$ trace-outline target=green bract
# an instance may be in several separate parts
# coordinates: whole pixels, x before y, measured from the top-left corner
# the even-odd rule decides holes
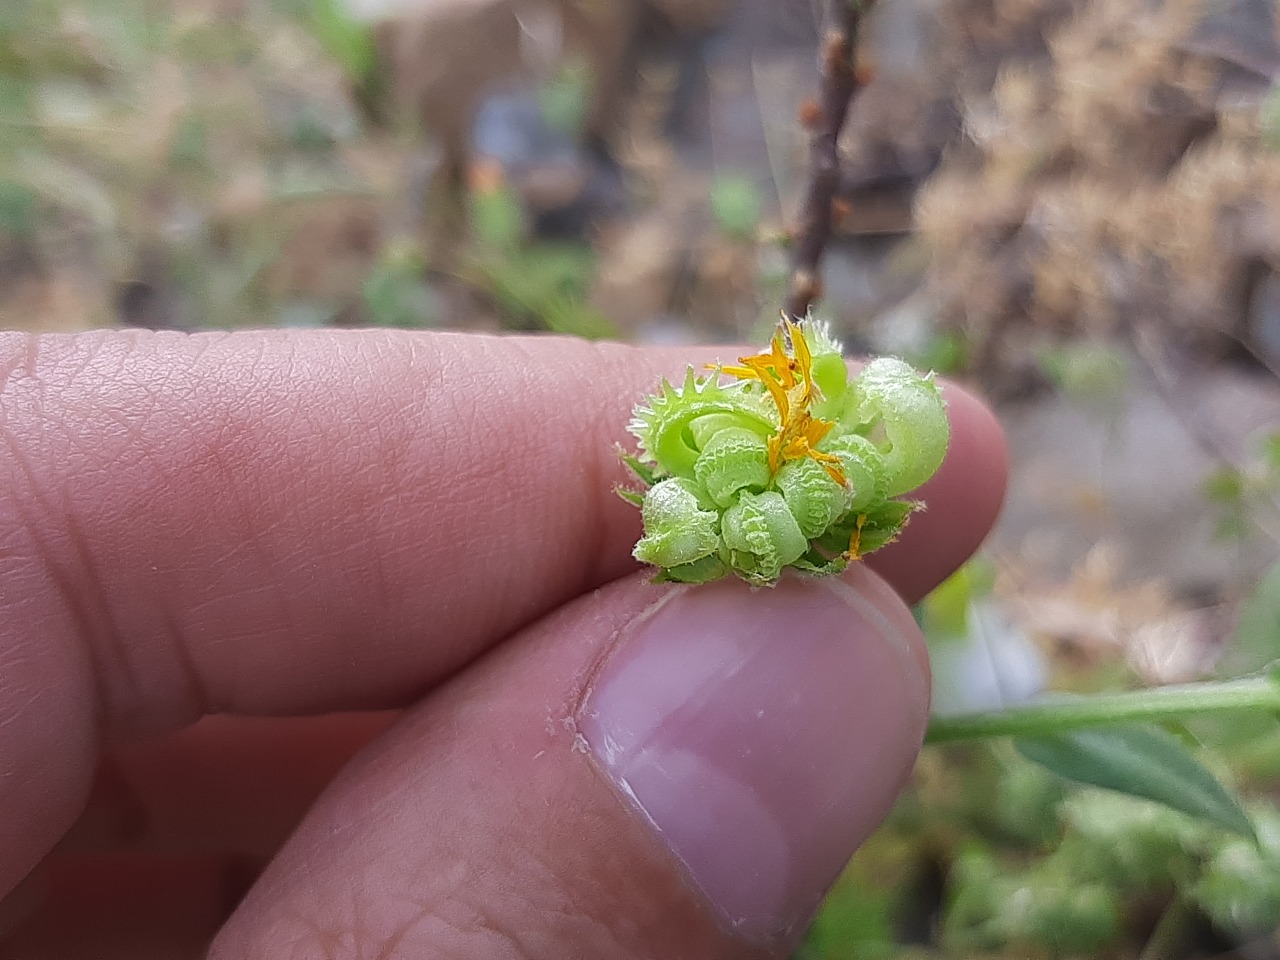
[[[699,377],[691,366],[680,387],[663,380],[658,393],[637,407],[629,429],[639,442],[638,455],[625,457],[647,489],[622,493],[641,507],[645,533],[633,551],[637,558],[659,568],[659,579],[699,584],[732,572],[754,584],[772,585],[788,567],[819,575],[838,573],[852,561],[894,540],[919,502],[897,499],[922,485],[941,465],[950,437],[944,401],[934,380],[895,358],[874,359],[851,379],[839,347],[822,329],[783,322],[769,351]]]

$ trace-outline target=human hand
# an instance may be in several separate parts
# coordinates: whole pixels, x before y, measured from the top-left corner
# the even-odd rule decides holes
[[[928,714],[928,671],[922,640],[902,599],[914,602],[972,553],[993,520],[1003,491],[1005,454],[999,428],[978,401],[949,388],[953,447],[903,538],[838,580],[798,581],[755,592],[735,581],[689,589],[652,585],[629,557],[639,518],[610,488],[624,477],[614,451],[634,400],[687,363],[689,353],[564,341],[398,333],[272,332],[189,337],[116,332],[39,339],[0,334],[0,896],[0,955],[24,958],[197,957],[219,927],[209,957],[700,958],[786,955],[846,859],[888,811],[916,756]]]

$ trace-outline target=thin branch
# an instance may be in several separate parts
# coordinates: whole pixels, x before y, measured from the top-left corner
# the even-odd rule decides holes
[[[821,261],[833,227],[833,203],[841,182],[839,140],[853,97],[870,80],[869,73],[856,64],[855,57],[862,20],[876,0],[832,0],[836,9],[828,21],[835,25],[824,41],[822,52],[822,85],[812,120],[809,153],[810,177],[796,234],[792,276],[784,313],[796,321],[803,320],[814,301],[821,295],[820,272]]]

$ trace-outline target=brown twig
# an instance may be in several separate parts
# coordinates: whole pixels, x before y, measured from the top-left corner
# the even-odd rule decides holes
[[[814,301],[821,295],[820,272],[821,261],[833,227],[833,203],[841,181],[839,140],[853,97],[869,81],[869,73],[854,61],[862,20],[876,0],[832,0],[835,14],[827,19],[834,26],[825,39],[822,50],[822,82],[819,101],[802,109],[811,131],[809,152],[810,177],[796,232],[791,282],[784,310],[785,314],[797,322],[804,319]]]

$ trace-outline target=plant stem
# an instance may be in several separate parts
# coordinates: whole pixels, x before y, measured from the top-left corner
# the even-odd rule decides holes
[[[822,85],[816,106],[818,115],[810,133],[809,162],[809,182],[797,227],[792,271],[784,314],[795,322],[802,322],[821,292],[819,278],[821,262],[833,229],[832,207],[841,179],[839,140],[853,99],[870,78],[869,70],[860,69],[855,59],[863,19],[876,0],[831,0],[833,10],[829,19],[833,27],[824,39],[822,51]]]
[[[1032,736],[1054,734],[1082,728],[1136,722],[1159,722],[1209,714],[1251,710],[1262,710],[1280,713],[1280,684],[1267,675],[1230,681],[1193,683],[1119,693],[1047,699],[1001,710],[970,713],[932,719],[926,735],[925,743],[942,743],[1002,736]]]

